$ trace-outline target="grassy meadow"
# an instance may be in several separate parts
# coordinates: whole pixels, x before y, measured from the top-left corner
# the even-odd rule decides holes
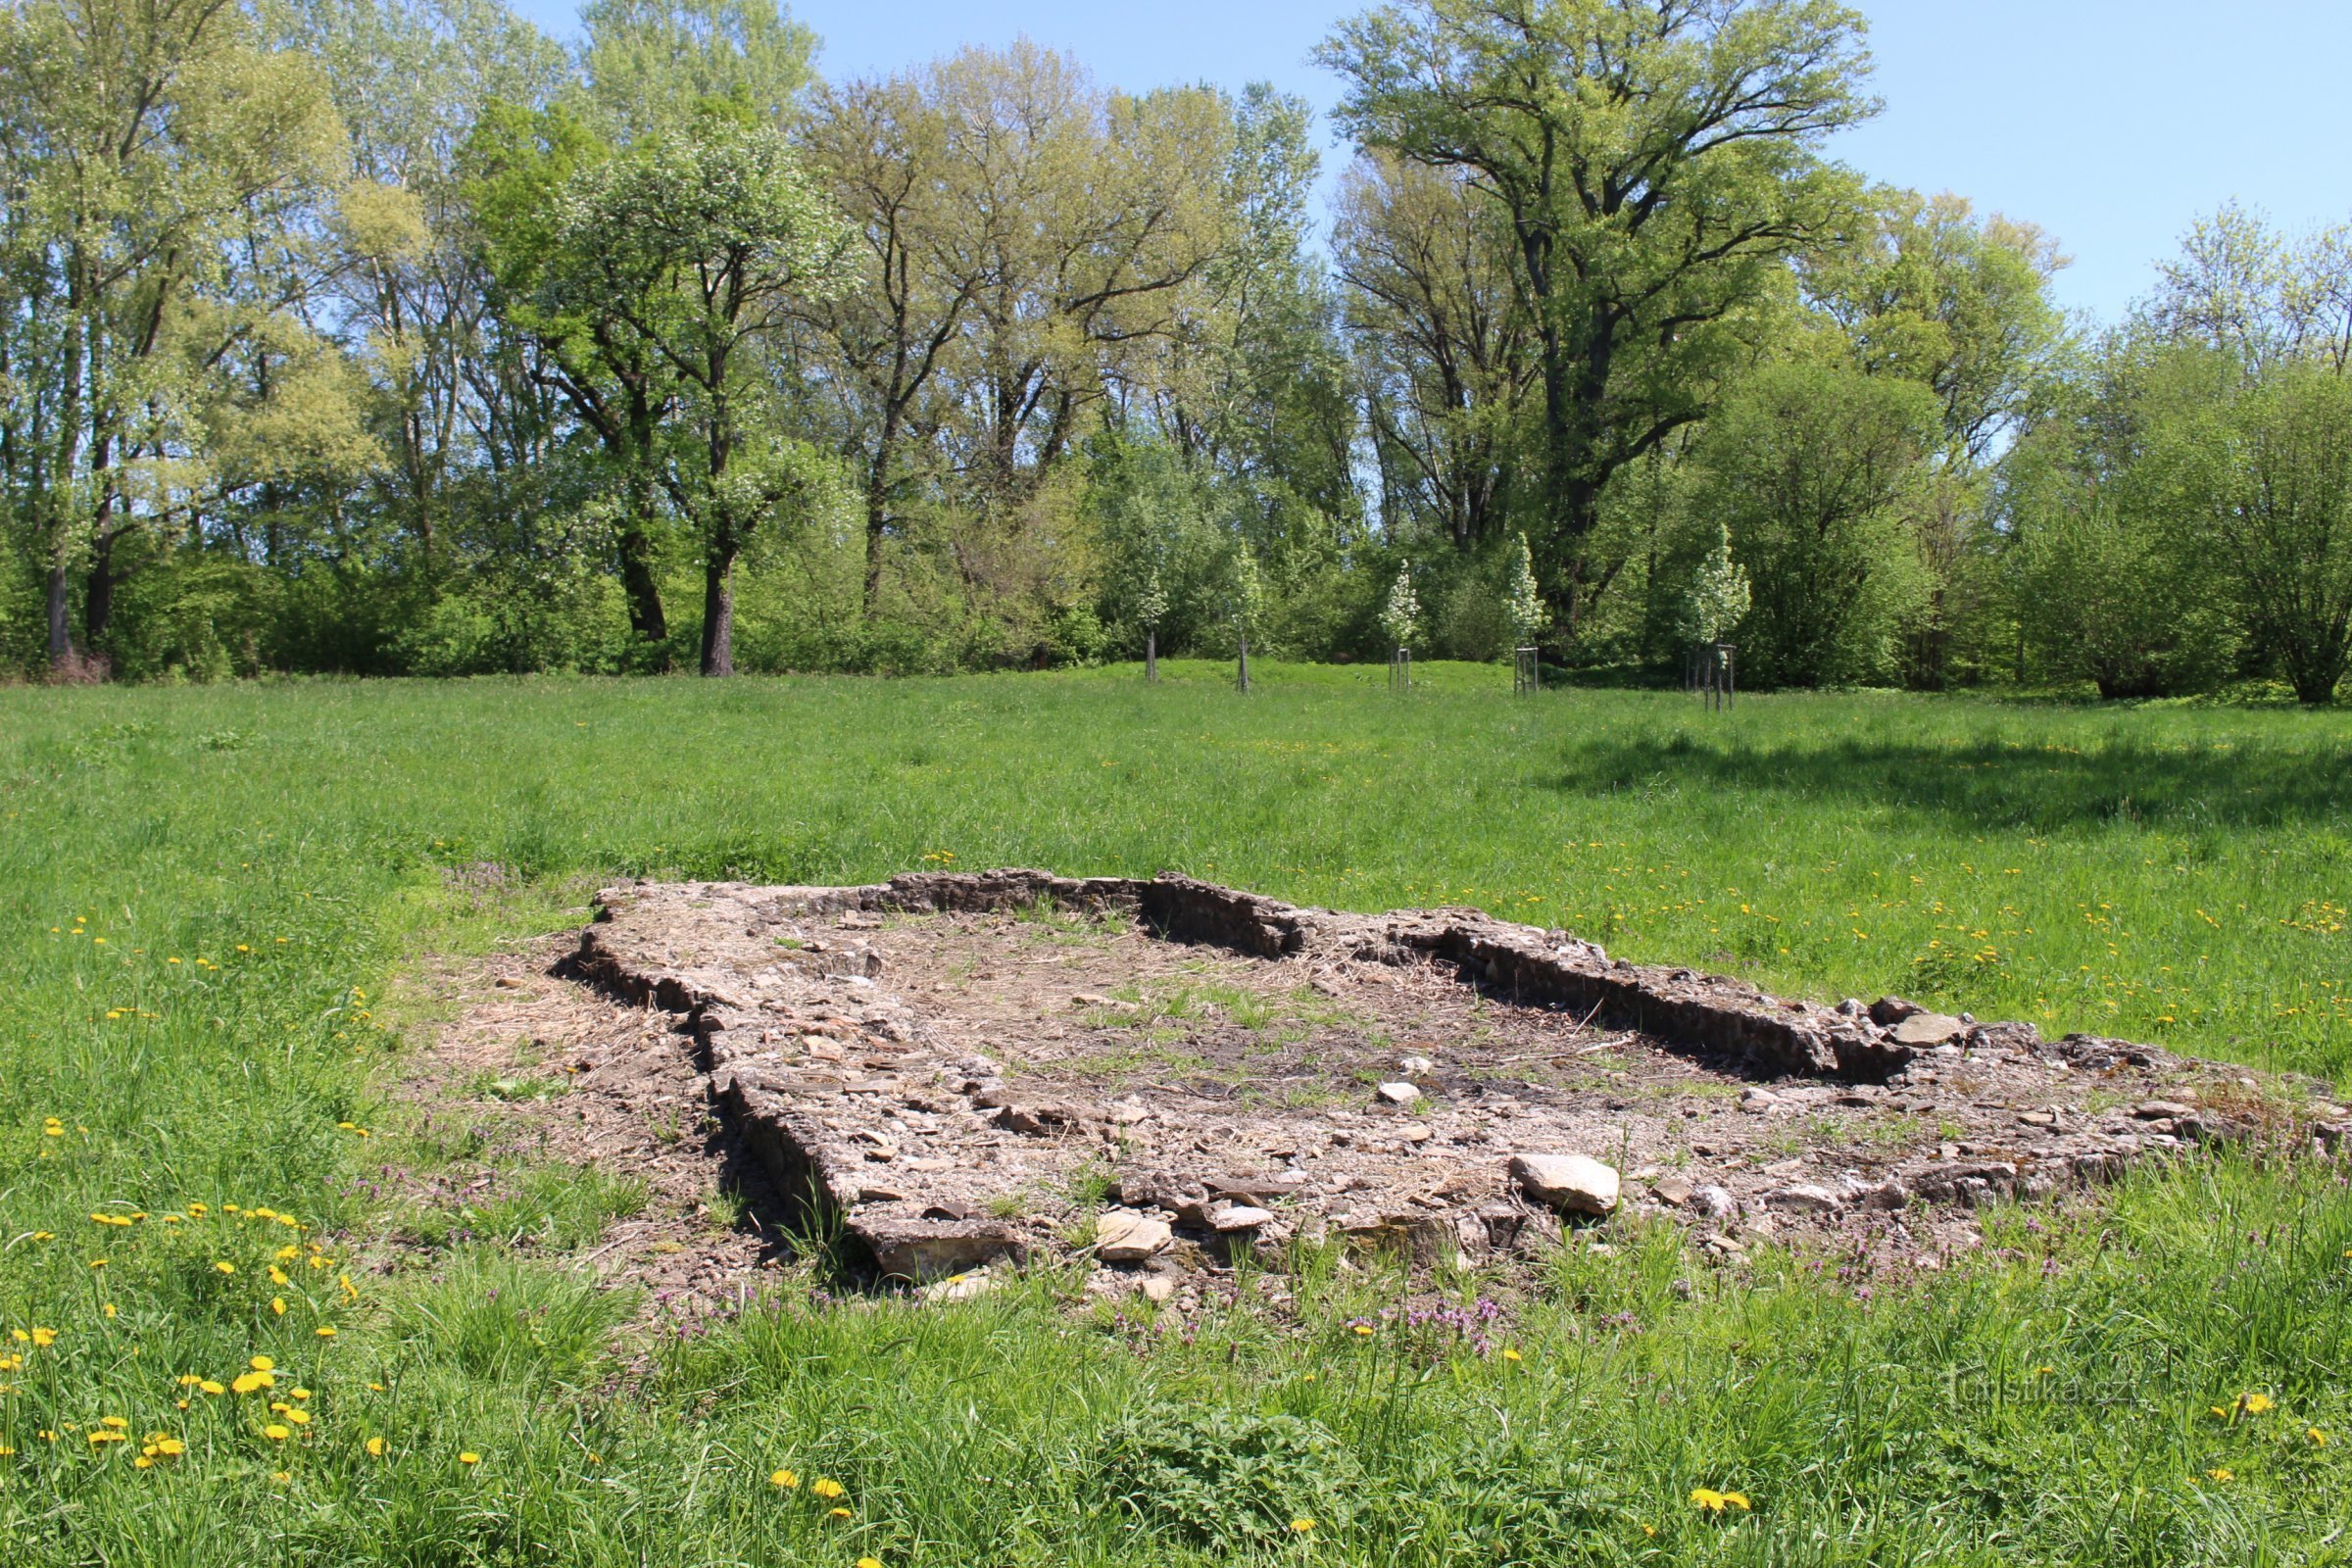
[[[582,1270],[604,1222],[642,1200],[623,1183],[484,1149],[458,1104],[424,1116],[395,1096],[406,1045],[435,1021],[424,960],[507,948],[578,921],[596,882],[622,873],[843,882],[927,865],[1145,874],[1166,867],[1343,908],[1465,904],[1813,997],[1900,995],[2352,1082],[2352,715],[2221,708],[2097,708],[1856,694],[1759,696],[1713,715],[1678,694],[1576,690],[1514,701],[1503,670],[1434,665],[1400,698],[1378,669],[1270,666],[1246,700],[1215,664],[1175,664],[1155,690],[1128,670],[920,681],[334,683],[0,693],[0,1562],[84,1564],[970,1564],[2329,1563],[2352,1557],[2352,1200],[2334,1170],[2233,1155],[2136,1178],[2079,1214],[2000,1213],[1982,1255],[1915,1261],[1774,1253],[1734,1274],[1698,1262],[1670,1229],[1619,1224],[1614,1256],[1569,1250],[1534,1284],[1467,1276],[1408,1299],[1400,1281],[1313,1260],[1279,1312],[1250,1293],[1179,1333],[1089,1304],[1051,1267],[968,1304],[854,1298],[810,1268],[736,1312],[675,1321]],[[489,1158],[509,1168],[496,1223],[419,1225],[399,1175],[464,1173]]]

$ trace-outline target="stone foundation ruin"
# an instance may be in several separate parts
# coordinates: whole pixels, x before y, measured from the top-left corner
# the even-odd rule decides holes
[[[1074,879],[1004,870],[902,875],[885,884],[835,888],[637,883],[605,890],[568,973],[619,997],[678,1015],[720,1114],[810,1232],[834,1235],[880,1277],[931,1282],[1042,1252],[1089,1256],[1102,1286],[1162,1293],[1186,1270],[1320,1243],[1393,1251],[1429,1265],[1558,1244],[1562,1223],[1629,1208],[1683,1218],[1722,1256],[1766,1238],[1842,1231],[1916,1248],[1966,1243],[1983,1204],[2057,1199],[2191,1145],[2272,1131],[2336,1146],[2346,1112],[2323,1102],[2295,1106],[2293,1087],[2129,1043],[1934,1013],[1893,999],[1823,1007],[1687,969],[1633,965],[1572,937],[1451,908],[1367,916],[1300,907],[1182,877]]]

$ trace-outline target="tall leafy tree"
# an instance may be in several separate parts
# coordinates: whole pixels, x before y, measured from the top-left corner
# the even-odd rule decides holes
[[[651,304],[567,286],[593,260],[567,255],[563,199],[572,180],[612,158],[614,152],[581,118],[560,104],[538,109],[493,103],[477,123],[465,155],[469,228],[491,282],[492,311],[503,331],[523,343],[533,376],[555,390],[580,427],[592,433],[602,456],[615,563],[633,637],[657,669],[668,668],[669,624],[657,564],[663,525],[658,504],[663,429],[680,397],[677,375],[656,344],[629,325],[631,315],[651,315]],[[642,286],[662,290],[667,279],[648,274]]]
[[[77,565],[89,571],[84,629],[101,641],[111,615],[117,549],[148,516],[154,498],[141,490],[190,437],[180,426],[192,361],[172,344],[173,315],[197,298],[233,296],[256,280],[248,260],[285,232],[298,211],[340,176],[347,159],[344,132],[310,60],[267,47],[245,11],[222,0],[32,0],[0,13],[0,161],[18,308],[28,324],[12,350],[10,368],[23,394],[9,399],[8,461],[36,525],[45,577],[48,659],[59,665],[74,658],[70,589]]]
[[[864,521],[863,609],[869,619],[878,613],[887,548],[911,475],[906,455],[938,430],[940,414],[928,406],[944,359],[952,354],[982,278],[955,245],[956,133],[930,74],[855,80],[821,90],[805,138],[813,170],[856,229],[862,283],[829,300],[808,302],[808,318],[840,368],[846,444],[861,468]]]
[[[2279,365],[2257,383],[2238,391],[2213,420],[2197,492],[2202,504],[2201,517],[2237,591],[2248,629],[2261,649],[2278,662],[2302,704],[2329,705],[2352,661],[2352,379],[2307,360]]]
[[[1415,519],[1466,550],[1505,528],[1528,478],[1524,461],[1539,374],[1531,318],[1515,276],[1511,238],[1503,212],[1459,171],[1433,169],[1377,151],[1360,158],[1340,182],[1334,241],[1336,270],[1347,287],[1347,322],[1356,347],[1366,411],[1390,503],[1392,529]]]
[[[1918,561],[1907,547],[1901,505],[1938,436],[1934,393],[1916,381],[1864,375],[1843,366],[1794,361],[1768,366],[1743,380],[1709,426],[1696,449],[1706,512],[1727,523],[1729,555],[1743,565],[1752,583],[1752,602],[1741,625],[1741,663],[1764,684],[1812,685],[1886,678],[1893,671],[1900,633],[1922,595]]]
[[[1860,16],[1832,0],[1409,0],[1345,23],[1319,53],[1348,82],[1339,119],[1361,142],[1430,166],[1462,171],[1506,213],[1533,317],[1544,391],[1544,566],[1573,615],[1577,550],[1597,519],[1602,490],[1617,471],[1706,412],[1705,393],[1740,341],[1744,311],[1772,291],[1789,257],[1841,231],[1854,205],[1852,179],[1819,155],[1825,137],[1875,111],[1860,87],[1867,66]]]
[[[546,293],[557,312],[609,311],[616,331],[658,358],[677,379],[692,437],[672,443],[660,471],[670,499],[696,534],[706,573],[701,667],[706,675],[733,674],[733,571],[739,556],[765,519],[814,483],[808,450],[765,419],[758,348],[782,328],[792,303],[833,293],[849,284],[847,225],[809,181],[783,134],[738,114],[712,109],[688,128],[644,137],[623,156],[582,169],[566,183]]]
[[[760,122],[779,126],[797,117],[802,96],[814,78],[810,65],[817,37],[772,0],[589,0],[581,9],[586,114],[602,134],[618,143],[676,128],[679,114],[706,100],[731,103]]]

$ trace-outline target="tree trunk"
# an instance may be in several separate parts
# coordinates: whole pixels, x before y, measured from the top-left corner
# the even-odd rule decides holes
[[[68,598],[69,578],[61,548],[54,554],[46,575],[47,654],[52,669],[61,668],[72,662],[74,655]]]
[[[1239,637],[1239,664],[1237,685],[1239,691],[1247,693],[1250,689],[1248,635],[1244,634]]]
[[[92,554],[85,593],[84,635],[86,643],[93,649],[103,649],[110,627],[118,575],[113,569],[112,552],[115,536],[103,520],[92,541]]]
[[[900,416],[897,407],[887,407],[869,470],[866,492],[865,552],[862,602],[864,615],[870,623],[877,613],[883,549],[888,517],[888,469],[896,444]]]
[[[1156,662],[1155,630],[1147,628],[1146,670],[1147,684],[1157,683]]]
[[[711,552],[706,565],[706,593],[700,672],[705,676],[730,676],[735,672],[732,652],[732,598],[731,571],[736,553],[732,547]]]
[[[641,514],[634,514],[622,523],[617,542],[621,579],[633,635],[656,653],[655,672],[667,674],[672,663],[668,644],[669,631],[658,580],[651,565],[652,546],[649,536],[636,519]]]

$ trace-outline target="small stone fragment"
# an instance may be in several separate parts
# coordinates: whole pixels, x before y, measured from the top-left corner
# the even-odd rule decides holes
[[[1272,1222],[1275,1217],[1271,1211],[1249,1204],[1220,1204],[1211,1206],[1207,1212],[1207,1222],[1210,1228],[1221,1233],[1253,1230]]]
[[[1523,1153],[1512,1157],[1507,1170],[1511,1181],[1531,1199],[1562,1211],[1605,1215],[1617,1206],[1620,1190],[1620,1176],[1613,1167],[1588,1156],[1573,1154]]]
[[[1932,1012],[1917,1012],[1892,1025],[1891,1038],[1897,1044],[1920,1048],[1942,1046],[1965,1033],[1968,1025],[1955,1016]]]
[[[1690,1206],[1712,1219],[1728,1219],[1738,1214],[1740,1205],[1729,1190],[1719,1185],[1709,1184],[1693,1188],[1690,1200]]]
[[[1899,1210],[1908,1205],[1911,1196],[1907,1188],[1898,1180],[1891,1178],[1861,1194],[1860,1201],[1865,1208],[1888,1211]]]
[[[1666,1176],[1652,1182],[1652,1192],[1663,1202],[1679,1207],[1688,1204],[1691,1200],[1694,1190],[1692,1184],[1681,1176]]]
[[[2172,1119],[2195,1116],[2196,1112],[2193,1106],[2181,1102],[2166,1101],[2151,1101],[2135,1106],[2132,1114],[2137,1118],[2145,1120]]]
[[[1808,1184],[1793,1184],[1765,1194],[1764,1202],[1768,1209],[1788,1213],[1828,1214],[1837,1212],[1843,1204],[1838,1195],[1820,1186]]]
[[[1166,1220],[1130,1209],[1114,1208],[1101,1214],[1096,1223],[1097,1256],[1102,1261],[1112,1263],[1131,1263],[1144,1261],[1167,1246],[1173,1234]]]
[[[1400,1059],[1398,1065],[1400,1070],[1410,1076],[1417,1077],[1426,1075],[1434,1071],[1435,1063],[1430,1057],[1423,1055],[1409,1055]]]
[[[927,1302],[944,1302],[973,1298],[992,1289],[995,1281],[982,1271],[950,1276],[926,1287],[922,1294]]]
[[[1376,1092],[1381,1101],[1397,1105],[1411,1105],[1423,1098],[1422,1091],[1415,1085],[1408,1082],[1391,1082],[1381,1084]]]

